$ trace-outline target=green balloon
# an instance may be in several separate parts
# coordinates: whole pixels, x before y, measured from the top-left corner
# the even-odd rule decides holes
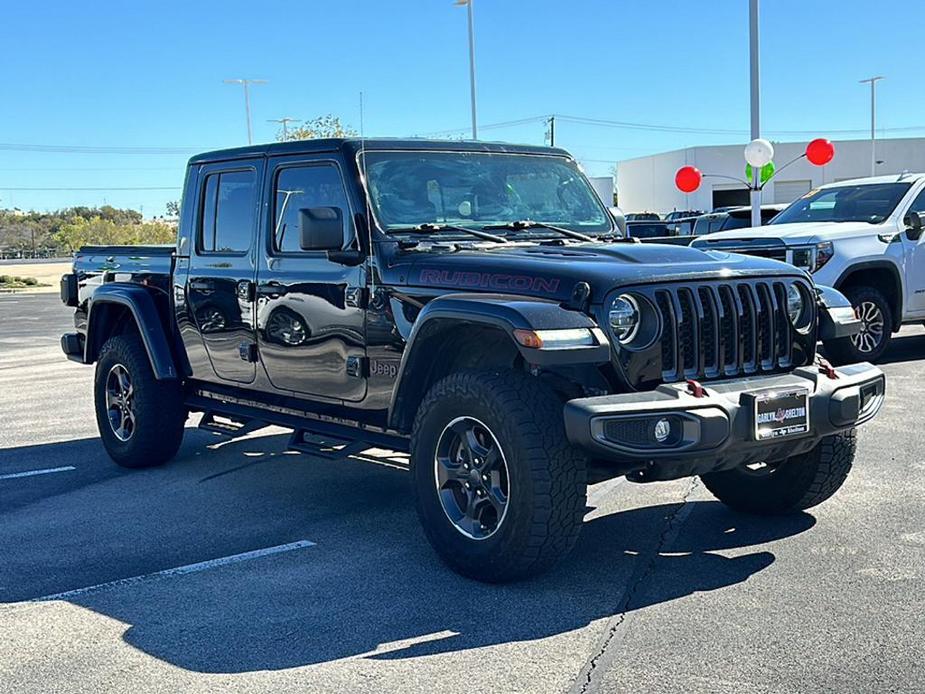
[[[767,182],[773,175],[775,171],[775,166],[772,160],[760,168],[760,183],[763,184]],[[753,169],[750,164],[746,164],[745,171],[747,181],[753,181]]]

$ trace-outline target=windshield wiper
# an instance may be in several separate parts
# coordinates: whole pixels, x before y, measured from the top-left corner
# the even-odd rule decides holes
[[[427,233],[443,231],[456,231],[466,233],[482,239],[498,243],[508,243],[507,239],[501,236],[485,232],[477,229],[451,224],[422,223],[413,227],[407,228],[393,229],[392,231],[416,233]]]
[[[498,229],[521,230],[540,228],[548,229],[577,240],[593,242],[594,238],[573,230],[541,222],[530,220],[518,220],[501,224],[484,226],[483,229]]]

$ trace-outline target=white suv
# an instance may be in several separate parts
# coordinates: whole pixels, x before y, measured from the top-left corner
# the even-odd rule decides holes
[[[827,354],[836,362],[875,361],[886,349],[894,333],[903,323],[925,322],[925,239],[922,232],[925,219],[925,174],[903,174],[838,182],[814,189],[794,202],[764,227],[720,232],[697,238],[692,245],[703,250],[721,250],[762,256],[789,262],[811,273],[816,283],[836,288],[848,297],[861,321],[861,332],[853,338],[842,338],[825,344]]]

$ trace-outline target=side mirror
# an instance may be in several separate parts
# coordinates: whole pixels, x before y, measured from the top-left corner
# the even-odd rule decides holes
[[[300,249],[307,251],[338,251],[342,249],[344,242],[344,223],[342,209],[335,207],[318,207],[299,209]]]
[[[917,212],[911,211],[906,214],[904,219],[904,223],[906,227],[906,234],[909,239],[913,241],[916,241],[920,239],[923,233],[923,223],[921,215]]]

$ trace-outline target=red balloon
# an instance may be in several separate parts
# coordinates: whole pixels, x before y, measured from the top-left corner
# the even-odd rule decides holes
[[[675,181],[677,188],[684,193],[692,193],[700,186],[702,179],[702,174],[695,166],[684,166],[679,169],[676,174]]]
[[[833,144],[828,139],[818,138],[812,141],[807,145],[806,152],[807,159],[813,164],[817,166],[822,166],[828,163],[833,159],[835,151]]]

